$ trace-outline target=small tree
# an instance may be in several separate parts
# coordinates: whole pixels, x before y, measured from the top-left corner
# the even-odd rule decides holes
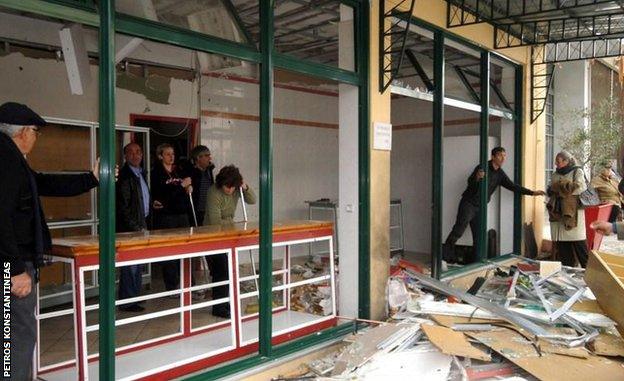
[[[617,157],[618,150],[622,143],[622,123],[624,119],[618,102],[614,99],[605,99],[598,104],[593,106],[590,110],[585,109],[574,112],[569,116],[577,120],[588,117],[590,129],[586,129],[575,122],[562,139],[562,148],[572,153],[578,161],[577,165],[584,166],[590,163],[594,165],[611,161]]]

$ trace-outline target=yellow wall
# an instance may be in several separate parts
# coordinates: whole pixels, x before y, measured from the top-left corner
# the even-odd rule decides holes
[[[389,238],[390,152],[371,150],[371,208],[370,212],[371,228],[370,244],[371,252],[371,319],[380,319],[384,316],[385,286],[389,270]],[[525,77],[523,86],[524,97],[523,160],[523,185],[532,189],[543,189],[544,180],[544,143],[543,139],[545,125],[543,116],[534,124],[530,124],[530,48],[523,48],[500,49],[499,53],[524,66]],[[378,1],[372,1],[371,12],[370,37],[370,85],[371,145],[372,143],[372,122],[390,122],[390,92],[380,93],[378,76],[379,70],[379,17],[380,7]],[[442,0],[431,0],[421,1],[417,0],[414,13],[416,17],[446,30],[446,2]],[[493,49],[493,27],[485,23],[475,25],[452,28],[449,31],[488,49]],[[544,206],[542,198],[525,197],[523,207],[523,222],[533,221],[539,248],[542,236]],[[402,1],[399,0],[386,0],[386,11]],[[403,6],[408,7],[409,0]]]

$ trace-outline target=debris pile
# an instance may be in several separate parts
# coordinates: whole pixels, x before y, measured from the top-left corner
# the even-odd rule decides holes
[[[606,315],[585,281],[585,269],[564,267],[558,262],[541,262],[521,258],[509,266],[494,264],[471,284],[467,291],[423,274],[413,267],[401,266],[393,271],[387,285],[387,307],[391,319],[350,336],[341,351],[307,364],[306,372],[291,379],[358,380],[384,380],[396,378],[450,381],[485,380],[624,380],[624,342],[616,328],[616,322]]]

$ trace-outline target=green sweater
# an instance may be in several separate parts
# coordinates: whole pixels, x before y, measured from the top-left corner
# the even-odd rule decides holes
[[[232,223],[238,202],[240,198],[240,191],[236,190],[233,194],[229,195],[225,194],[223,190],[214,185],[208,190],[206,209],[204,220],[204,225],[215,225]],[[247,190],[243,191],[246,204],[256,204],[256,197],[252,189],[248,186]]]

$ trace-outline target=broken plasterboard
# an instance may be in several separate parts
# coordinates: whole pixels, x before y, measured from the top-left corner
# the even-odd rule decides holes
[[[384,341],[398,332],[402,330],[406,326],[394,325],[389,324],[387,325],[381,325],[366,331],[356,337],[354,342],[345,348],[342,353],[338,356],[332,375],[339,375],[345,372],[349,372],[356,368],[361,366],[371,359],[379,350],[377,346]]]
[[[472,332],[466,334],[474,338],[522,368],[540,380],[554,381],[559,380],[583,380],[618,381],[624,380],[624,362],[589,354],[588,358],[580,358],[543,352],[540,354],[534,344],[518,333],[508,329],[503,328],[486,332]]]
[[[377,381],[418,379],[420,381],[444,381],[448,380],[451,366],[452,357],[435,350],[429,351],[424,351],[417,349],[412,349],[399,352],[388,353],[378,357],[361,368],[357,373],[357,380],[363,381],[364,380],[368,381],[373,380]]]

